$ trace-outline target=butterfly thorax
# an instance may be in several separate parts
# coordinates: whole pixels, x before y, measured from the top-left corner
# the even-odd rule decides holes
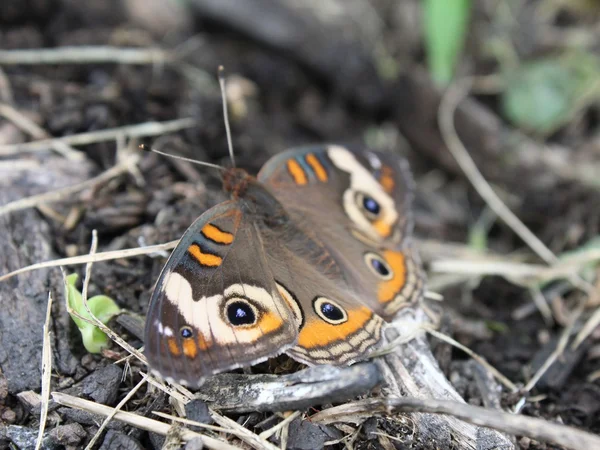
[[[231,168],[224,172],[223,177],[223,186],[226,191],[229,192],[234,200],[241,200],[244,206],[245,212],[253,215],[270,226],[276,226],[285,223],[289,217],[283,206],[268,189],[253,176],[249,175],[244,169],[236,168]]]

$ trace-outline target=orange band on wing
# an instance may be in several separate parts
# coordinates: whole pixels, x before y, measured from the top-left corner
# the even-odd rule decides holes
[[[383,165],[381,169],[381,174],[379,180],[379,182],[384,189],[386,193],[391,194],[393,191],[395,184],[393,176],[393,170],[388,166]]]
[[[222,259],[220,256],[208,253],[204,253],[200,247],[196,244],[192,244],[188,249],[188,251],[201,265],[205,266],[214,267],[218,267],[222,263]]]
[[[380,303],[387,303],[393,300],[402,289],[406,280],[406,272],[405,257],[401,252],[389,251],[383,251],[383,257],[391,268],[394,275],[392,279],[385,281],[379,283],[377,295]]]
[[[302,329],[299,335],[298,342],[299,346],[310,350],[316,348],[325,347],[337,341],[341,341],[345,340],[359,330],[363,328],[373,315],[372,311],[365,307],[361,307],[357,309],[347,311],[348,316],[348,320],[342,324],[334,325],[325,322],[320,319],[314,319],[308,322]]]
[[[172,337],[167,339],[169,340],[167,341],[169,350],[172,355],[178,356],[182,353],[179,347],[175,338]]]
[[[198,348],[202,351],[206,351],[212,345],[212,341],[206,339],[204,335],[201,333],[199,333],[197,338],[198,342]]]
[[[183,351],[183,352],[187,357],[192,359],[196,357],[198,353],[198,347],[194,339],[192,338],[188,338],[183,340],[183,345],[182,343]]]
[[[296,160],[291,159],[287,161],[287,167],[288,171],[293,178],[296,184],[301,185],[306,185],[308,181],[307,176],[304,170]]]
[[[233,234],[226,232],[211,224],[207,224],[200,230],[204,237],[216,243],[221,244],[231,244],[233,241]]]
[[[265,335],[278,329],[283,325],[283,321],[281,317],[271,312],[268,312],[262,316],[257,325]]]
[[[382,237],[386,237],[390,236],[392,229],[390,224],[385,221],[381,219],[380,220],[376,220],[373,222],[373,226],[378,234]]]
[[[318,180],[322,182],[327,182],[328,178],[327,172],[321,163],[318,159],[314,154],[310,153],[311,154],[306,155],[306,161],[313,170]]]

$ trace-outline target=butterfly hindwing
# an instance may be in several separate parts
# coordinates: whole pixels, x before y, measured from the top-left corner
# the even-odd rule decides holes
[[[296,344],[286,352],[291,356],[309,365],[320,364],[342,365],[357,361],[375,347],[380,341],[383,320],[359,299],[338,269],[328,249],[317,239],[315,234],[301,231],[293,221],[276,232],[264,230],[264,244],[270,266],[281,295],[289,305],[297,305],[295,315],[299,332]]]
[[[255,363],[281,352],[296,341],[298,330],[293,311],[281,297],[269,268],[258,230],[251,217],[243,212],[242,203],[237,200],[220,204],[204,213],[186,232],[161,273],[152,297],[146,324],[145,352],[152,367],[165,378],[191,385],[198,385],[205,376],[225,370]]]

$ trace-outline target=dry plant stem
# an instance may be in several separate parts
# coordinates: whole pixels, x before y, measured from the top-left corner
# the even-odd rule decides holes
[[[53,260],[34,264],[0,276],[0,282],[4,281],[17,275],[31,271],[46,268],[74,265],[86,264],[90,262],[96,262],[112,260],[151,254],[162,251],[170,250],[176,247],[180,240],[175,240],[167,243],[144,247],[119,250],[98,253],[93,255],[83,255],[72,257]]]
[[[94,446],[97,441],[100,437],[103,431],[108,425],[114,417],[116,413],[120,411],[121,409],[146,382],[146,378],[143,377],[138,384],[131,389],[127,394],[117,405],[113,410],[105,419],[101,425],[96,433],[85,448],[85,450],[91,450]]]
[[[592,315],[586,322],[583,327],[577,335],[572,346],[573,349],[576,349],[600,324],[600,307],[597,307],[596,311]]]
[[[129,48],[109,46],[67,46],[56,48],[42,49],[8,50],[0,51],[0,65],[35,65],[58,64],[89,64],[106,63],[129,64],[149,64],[166,63],[172,61],[171,56],[164,50],[148,48]]]
[[[87,299],[88,297],[88,290],[93,262],[93,261],[86,263],[85,271],[85,275],[82,290],[82,301],[86,311],[92,319],[92,323],[94,324],[102,331],[106,334],[116,343],[131,354],[135,355],[139,360],[145,364],[147,364],[145,357],[138,350],[134,348],[112,330],[109,328],[92,313],[89,307]],[[96,252],[98,243],[97,232],[94,228],[92,231],[92,241],[90,251],[90,255],[92,255]]]
[[[51,135],[41,128],[34,122],[14,107],[8,104],[0,104],[0,115],[9,120],[25,132],[29,134],[36,139],[44,139],[51,138]],[[52,146],[55,151],[70,160],[76,161],[80,161],[86,158],[82,154],[66,144],[60,141],[55,141]]]
[[[230,429],[232,433],[249,445],[258,450],[279,450],[278,447],[261,438],[233,420],[225,416],[223,416],[213,411],[211,414],[212,419],[223,427]]]
[[[468,93],[473,82],[472,78],[468,77],[450,87],[442,98],[438,113],[438,121],[440,130],[448,148],[469,180],[488,205],[522,240],[549,265],[557,261],[556,257],[512,212],[502,201],[487,182],[473,161],[456,132],[454,125],[454,113],[459,103]]]
[[[133,155],[125,160],[97,176],[78,184],[32,196],[11,202],[0,207],[0,216],[11,212],[21,210],[43,204],[64,200],[73,194],[105,182],[129,171],[131,166],[137,164],[140,159],[140,155]]]
[[[35,450],[39,450],[42,446],[43,442],[43,436],[47,419],[50,393],[52,366],[52,350],[50,338],[50,326],[52,303],[52,296],[50,292],[48,296],[46,320],[43,329],[42,373],[41,394],[41,409],[39,429],[36,443]]]
[[[0,145],[0,156],[5,156],[27,152],[34,152],[46,150],[54,145],[57,141],[66,144],[75,146],[80,145],[86,145],[94,143],[115,140],[120,136],[124,136],[128,138],[134,138],[161,135],[178,131],[187,128],[194,127],[198,122],[192,118],[184,118],[175,120],[163,122],[147,122],[139,124],[71,135],[58,138],[38,140],[29,143],[5,145]]]
[[[458,402],[425,398],[391,398],[387,399],[369,399],[324,410],[310,417],[313,423],[322,423],[327,424],[348,421],[353,421],[353,417],[361,416],[366,417],[375,414],[381,414],[388,415],[400,412],[418,412],[449,415],[479,426],[495,429],[514,435],[527,436],[540,441],[549,442],[575,450],[600,448],[600,437],[568,426],[535,418],[493,410]]]
[[[463,402],[463,400],[441,371],[424,336],[419,336],[394,349],[395,351],[375,361],[379,366],[384,382],[382,390],[383,395],[394,398],[398,397],[433,398]],[[507,437],[496,431],[482,429],[453,417],[446,417],[416,412],[407,417],[418,431],[421,442],[435,442],[437,446],[444,448],[451,445],[463,449],[496,448],[514,448]],[[386,330],[386,338],[392,342],[399,338],[399,331],[412,328],[427,322],[426,314],[420,309],[412,310],[407,308],[399,314],[392,327]],[[365,417],[356,416],[355,423],[360,423]]]
[[[532,390],[541,378],[564,351],[568,343],[570,336],[577,321],[581,315],[584,309],[585,302],[580,299],[580,304],[574,311],[567,327],[563,330],[555,350],[550,355],[532,378],[523,389],[523,392],[526,393]]]
[[[145,375],[147,376],[147,382],[175,399],[185,405],[194,398],[193,394],[189,393],[183,394],[176,389],[166,385],[162,382],[157,380],[153,377],[149,375]]]
[[[437,338],[461,350],[469,355],[473,359],[486,368],[496,379],[513,392],[517,392],[518,388],[506,377],[490,364],[482,357],[474,352],[472,350],[446,335],[430,328],[426,328],[426,331]]]
[[[231,430],[221,427],[210,425],[203,423],[187,419],[181,417],[177,417],[169,414],[158,411],[152,411],[153,414],[166,419],[181,423],[181,424],[195,426],[216,432],[231,433]]]
[[[110,407],[69,395],[64,393],[54,392],[52,395],[53,400],[59,404],[70,407],[105,416],[111,415],[115,409]],[[170,428],[170,425],[129,412],[118,411],[114,415],[114,419],[144,430],[157,433],[161,435],[166,436]],[[200,438],[206,447],[215,450],[237,450],[238,448],[220,440],[210,437],[185,429],[182,432],[182,437],[185,442],[196,438]]]
[[[283,428],[291,422],[302,413],[299,411],[295,411],[282,421],[276,425],[271,428],[260,433],[259,436],[264,439],[267,439],[273,435],[278,431]]]
[[[235,422],[239,426],[234,427],[228,426],[231,424],[227,422],[227,426],[221,427],[213,426],[190,420],[155,411],[154,410],[153,414],[182,424],[196,426],[214,431],[232,434],[256,449],[266,449],[271,450],[273,449],[272,444],[269,443],[261,437]],[[211,415],[215,421],[221,417],[212,410]]]

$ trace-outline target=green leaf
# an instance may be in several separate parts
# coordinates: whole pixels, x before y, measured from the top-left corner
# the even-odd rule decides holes
[[[432,77],[437,84],[443,86],[449,84],[453,77],[455,68],[459,57],[462,52],[467,32],[471,7],[471,0],[425,0],[423,4],[424,36],[428,66]]]
[[[77,326],[81,334],[84,346],[89,353],[99,353],[108,346],[109,340],[105,333],[100,330],[97,326],[82,319],[71,313],[71,317]],[[112,317],[120,312],[120,309],[112,299],[103,295],[99,295],[91,298],[87,301],[90,312],[104,324],[107,324]],[[84,305],[82,293],[75,287],[78,278],[78,274],[71,274],[66,277],[67,295],[67,301],[71,309],[79,315],[89,320],[93,320]]]
[[[577,112],[599,97],[600,60],[590,53],[573,52],[559,57],[547,58],[521,64],[518,68],[505,74],[507,86],[502,96],[502,108],[506,117],[517,126],[528,131],[544,134],[550,134],[570,121]]]

